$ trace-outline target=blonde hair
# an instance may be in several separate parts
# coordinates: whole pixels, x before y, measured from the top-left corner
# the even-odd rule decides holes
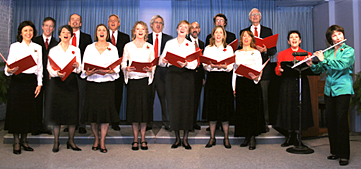
[[[144,27],[146,32],[145,31],[144,40],[147,41],[148,39],[148,35],[149,33],[148,28],[146,23],[142,21],[137,21],[133,26],[132,30],[131,31],[132,36],[132,40],[135,40],[136,36],[134,33],[137,25],[139,24],[143,26]]]
[[[218,28],[222,29],[224,37],[222,40],[223,47],[226,48],[227,44],[226,41],[227,35],[225,29],[221,26],[217,25],[219,26],[215,26],[212,31],[210,41],[210,46],[214,46],[215,44],[215,40],[214,36],[215,32]]]
[[[246,30],[242,32],[240,38],[241,39],[239,43],[240,47],[243,48],[243,36],[245,33],[249,33],[247,34],[252,37],[252,40],[250,44],[250,47],[256,49],[255,38],[253,33],[251,32],[253,31],[247,30]]]
[[[188,26],[188,33],[189,33],[191,28],[191,24],[186,20],[183,20],[179,22],[177,26],[177,30],[178,28],[181,24],[187,24]]]

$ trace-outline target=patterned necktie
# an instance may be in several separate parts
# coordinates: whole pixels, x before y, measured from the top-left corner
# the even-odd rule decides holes
[[[114,35],[114,31],[112,34],[111,41],[111,42],[115,47],[116,44]]]
[[[72,45],[76,47],[77,47],[76,40],[76,35],[77,34],[73,33]]]
[[[154,55],[156,59],[158,56],[158,34],[156,34],[156,39],[154,45]]]
[[[195,45],[195,49],[197,50],[198,46],[196,40],[194,41]]]
[[[48,48],[48,44],[49,46],[48,42],[48,38],[46,38],[45,47],[47,51]]]
[[[255,27],[255,37],[258,37],[258,34],[257,27]]]

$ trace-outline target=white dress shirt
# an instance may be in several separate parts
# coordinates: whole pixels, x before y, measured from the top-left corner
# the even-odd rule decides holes
[[[147,77],[149,77],[148,81],[148,85],[150,85],[153,81],[155,66],[152,67],[152,71],[147,73],[137,72],[132,71],[128,72],[125,67],[132,65],[132,61],[141,62],[150,62],[154,60],[154,46],[147,42],[145,42],[143,46],[141,48],[137,48],[134,42],[133,41],[127,43],[124,48],[123,57],[121,65],[121,67],[124,73],[124,79],[126,84],[128,83],[128,79],[141,79]],[[129,65],[127,65],[128,60],[129,61]]]
[[[75,57],[76,57],[76,62],[80,63],[79,64],[79,67],[74,69],[75,70],[71,71],[79,74],[81,71],[81,64],[80,49],[70,44],[67,50],[65,51],[63,50],[61,46],[61,41],[59,44],[51,49],[50,49],[49,53],[49,57],[62,69]],[[57,71],[53,70],[48,59],[47,67],[50,77],[58,77]]]
[[[261,54],[258,50],[248,51],[243,51],[237,50],[235,53],[236,56],[235,61],[233,72],[232,84],[233,90],[235,90],[236,82],[236,76],[242,76],[235,73],[235,71],[238,67],[241,64],[251,68],[255,70],[260,71],[263,67],[262,62],[262,58]],[[261,76],[260,74],[259,78],[254,80],[255,85],[256,83],[257,85],[261,78]]]
[[[171,65],[170,63],[166,64],[162,61],[168,51],[172,53],[180,56],[184,58],[189,55],[195,52],[195,44],[186,39],[179,45],[176,37],[175,39],[168,40],[166,44],[163,52],[160,59],[159,60],[159,65],[163,67]],[[185,68],[190,69],[194,69],[197,67],[198,63],[197,59],[191,62],[188,62]]]
[[[27,56],[31,55],[37,65],[34,66],[22,72],[22,73],[27,74],[33,74],[37,75],[37,82],[38,86],[42,86],[43,69],[42,62],[42,47],[39,45],[33,42],[30,43],[29,46],[23,41],[21,43],[19,42],[12,43],[9,50],[9,56],[8,54],[7,62],[9,65]],[[4,71],[4,72],[6,76],[10,76],[13,74],[7,72],[8,67],[6,65]]]
[[[50,45],[50,43],[52,36],[48,37],[46,37],[43,33],[42,36],[44,41],[44,45],[46,43],[46,39],[48,39],[48,45]]]
[[[222,45],[217,48],[214,44],[214,46],[210,46],[208,45],[205,49],[203,55],[207,57],[218,61],[222,61],[223,60],[233,56],[234,55],[232,46],[227,45],[227,46],[225,49]],[[223,71],[230,72],[233,68],[234,63],[227,65],[227,69],[224,69],[212,68],[210,65],[203,63],[203,66],[206,71]]]
[[[114,80],[119,78],[120,65],[119,67],[119,65],[114,68],[115,73],[102,75],[96,73],[90,76],[86,76],[86,70],[84,70],[84,63],[87,63],[103,67],[107,67],[114,62],[119,59],[117,48],[115,46],[108,42],[109,45],[107,49],[101,54],[99,52],[96,48],[94,44],[98,42],[93,42],[92,44],[88,45],[84,53],[83,61],[82,66],[82,71],[81,78],[87,78],[87,81],[97,82],[101,82],[114,81]]]

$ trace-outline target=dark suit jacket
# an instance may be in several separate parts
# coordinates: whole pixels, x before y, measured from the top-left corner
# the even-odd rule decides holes
[[[42,36],[43,35],[35,37],[33,42],[34,42],[42,46],[42,54],[43,70],[43,81],[44,85],[46,83],[48,78],[49,78],[49,75],[47,71],[47,67],[48,55],[50,49],[58,44],[58,41],[53,37],[52,36],[48,46],[48,48],[46,51],[45,43]]]
[[[235,34],[231,32],[227,31],[226,30],[226,35],[227,35],[226,39],[226,43],[228,44],[234,41],[236,38]],[[206,40],[206,42],[205,46],[208,46],[210,43],[211,34],[207,35]]]
[[[83,59],[83,55],[85,50],[88,45],[92,43],[92,39],[90,35],[82,32],[80,32],[80,37],[79,44],[78,46],[81,52],[81,60]]]
[[[116,45],[118,52],[119,58],[122,57],[125,44],[128,44],[126,43],[130,42],[130,37],[129,35],[122,32],[118,31],[117,41]],[[109,37],[108,42],[111,42],[111,38],[110,39]]]
[[[206,79],[205,78],[205,71],[202,64],[201,64],[196,68],[196,72],[197,72],[199,73],[195,76],[197,76],[196,78]],[[203,41],[201,41],[198,37],[198,42],[199,46],[198,47],[203,50],[202,53],[203,53],[205,46]],[[192,42],[191,37],[190,39],[190,35],[187,35],[186,39]]]
[[[198,42],[199,48],[204,50],[205,46],[204,42],[202,41],[198,38]],[[192,35],[188,35],[187,34],[186,39],[192,42],[191,38],[189,37]],[[202,50],[202,52],[203,52],[203,51]]]
[[[267,53],[262,53],[261,52],[262,56],[263,63],[267,61],[271,56],[275,55],[277,51],[276,47],[272,47],[274,48],[267,49]],[[273,35],[271,28],[265,27],[261,25],[260,39],[261,38],[265,38],[269,36]],[[262,80],[269,80],[271,76],[272,70],[272,69],[269,63],[264,69],[262,77]],[[244,30],[250,30],[251,26],[248,26],[250,27],[244,29],[240,31],[240,36]]]
[[[173,39],[173,37],[164,33],[162,33],[161,48],[161,53],[158,54],[161,55],[164,49],[165,45],[167,41]],[[149,33],[148,35],[148,39],[147,42],[153,45],[153,36],[152,38],[153,33]]]

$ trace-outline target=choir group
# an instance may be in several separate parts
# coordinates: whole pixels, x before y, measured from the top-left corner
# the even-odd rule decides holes
[[[108,27],[100,23],[96,28],[93,43],[90,35],[80,31],[82,16],[73,13],[69,18],[69,23],[60,27],[58,32],[59,42],[52,36],[56,21],[50,17],[45,18],[42,25],[43,35],[36,37],[37,31],[32,21],[24,21],[18,26],[17,41],[10,46],[7,63],[11,64],[29,56],[36,62],[33,66],[21,72],[18,66],[5,66],[5,74],[12,77],[9,89],[5,129],[14,136],[13,154],[21,154],[22,147],[25,151],[34,151],[27,143],[27,134],[52,133],[47,130],[47,125],[53,125],[54,143],[52,151],[56,154],[59,150],[60,125],[68,125],[65,130],[68,134],[67,148],[76,151],[82,150],[73,143],[76,129],[82,134],[87,132],[83,124],[90,123],[94,138],[92,150],[106,153],[105,139],[110,124],[114,130],[119,130],[119,115],[124,83],[127,89],[126,122],[132,125],[134,140],[131,146],[132,150],[148,150],[145,134],[153,119],[153,107],[156,91],[161,104],[163,124],[166,130],[175,131],[176,140],[171,148],[182,146],[186,149],[191,149],[188,139],[189,132],[200,128],[196,123],[201,90],[204,84],[203,118],[209,121],[210,138],[205,147],[209,148],[216,145],[215,129],[221,127],[224,133],[223,145],[227,148],[231,148],[228,134],[230,123],[235,125],[235,137],[246,137],[241,147],[248,146],[250,151],[256,149],[256,136],[268,131],[268,87],[271,71],[282,77],[276,126],[289,132],[282,147],[293,145],[301,147],[298,135],[299,131],[298,104],[298,77],[282,66],[282,62],[305,59],[312,55],[293,57],[293,52],[307,52],[300,48],[301,36],[298,30],[289,31],[287,38],[290,47],[278,53],[276,70],[271,70],[266,61],[277,52],[276,47],[257,46],[255,38],[265,38],[273,35],[271,29],[260,25],[261,12],[255,8],[248,13],[251,26],[240,31],[239,47],[236,51],[229,44],[236,39],[236,35],[225,30],[228,21],[224,14],[218,14],[213,18],[214,28],[208,36],[205,43],[198,39],[200,28],[197,22],[190,23],[183,19],[177,26],[177,37],[173,38],[163,32],[164,20],[159,14],[152,17],[150,25],[153,32],[149,33],[147,24],[142,21],[137,21],[131,31],[131,37],[119,31],[120,19],[115,13],[108,17]],[[331,154],[328,159],[333,160],[340,159],[340,165],[347,165],[350,154],[347,114],[349,100],[353,92],[351,75],[355,58],[353,48],[343,43],[327,51],[318,51],[313,54],[318,57],[318,62],[306,61],[313,73],[328,72],[325,87],[326,117],[330,140]],[[313,126],[309,88],[307,76],[302,76],[302,130]],[[219,61],[234,57],[233,62],[202,62],[198,59],[170,62],[168,54],[173,54],[184,58],[202,48],[202,56]],[[332,45],[344,40],[344,28],[333,24],[326,32],[327,42]],[[242,74],[236,73],[237,68],[246,66],[262,72]],[[180,137],[180,130],[183,130],[183,138]],[[138,137],[139,130],[141,138],[139,143]],[[154,64],[149,64],[153,61],[159,61]]]

